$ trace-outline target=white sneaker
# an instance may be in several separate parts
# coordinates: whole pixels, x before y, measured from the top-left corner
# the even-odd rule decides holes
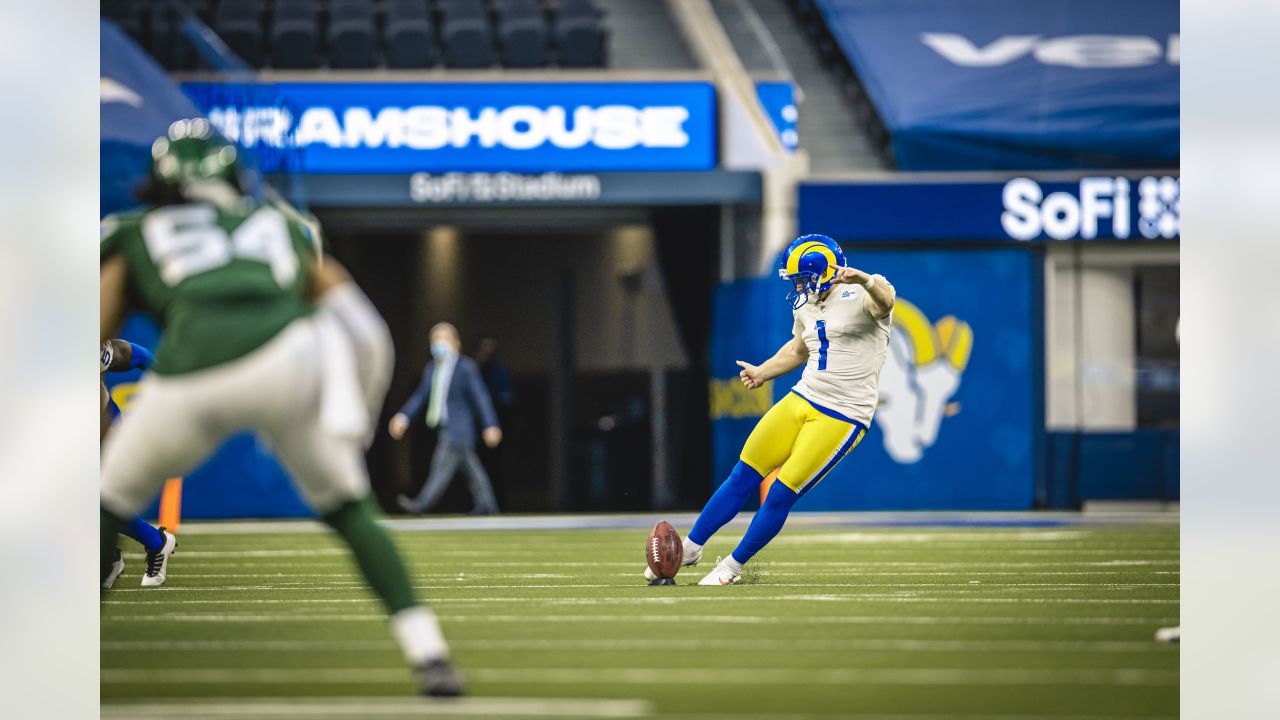
[[[117,556],[106,578],[102,582],[101,586],[103,590],[110,589],[115,581],[122,573],[125,566],[122,557]]]
[[[146,569],[141,581],[141,586],[146,587],[163,585],[167,575],[167,565],[169,558],[175,551],[177,543],[175,535],[163,527],[159,527],[159,531],[165,539],[164,545],[156,552],[148,552],[146,558]]]
[[[740,571],[736,571],[729,567],[723,560],[697,584],[700,585],[708,585],[713,586],[737,584],[741,579],[741,575]]]
[[[686,553],[682,560],[681,566],[686,567],[696,565],[700,559],[702,554],[702,550],[700,547],[695,553]],[[652,581],[657,579],[656,574],[646,565],[643,575],[646,581]]]

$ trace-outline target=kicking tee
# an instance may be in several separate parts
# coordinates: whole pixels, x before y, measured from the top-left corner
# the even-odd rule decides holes
[[[100,260],[120,254],[127,263],[131,304],[153,314],[164,328],[164,335],[155,350],[154,372],[162,376],[188,373],[237,359],[264,345],[291,322],[310,313],[312,305],[306,298],[308,263],[313,251],[304,228],[274,208],[247,200],[226,209],[203,203],[145,207],[103,219]]]
[[[883,318],[874,318],[865,306],[866,289],[859,285],[835,285],[824,301],[812,299],[794,312],[793,334],[802,339],[808,348],[809,358],[794,391],[816,404],[838,412],[869,427],[878,402],[879,376],[886,357],[892,323],[892,311]]]

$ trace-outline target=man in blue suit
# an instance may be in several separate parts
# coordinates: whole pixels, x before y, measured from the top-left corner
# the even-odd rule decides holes
[[[489,393],[475,361],[460,354],[461,343],[456,327],[443,321],[433,327],[430,334],[433,360],[425,367],[420,385],[396,415],[389,422],[388,430],[393,440],[403,438],[412,420],[425,411],[426,425],[441,431],[426,483],[415,498],[399,495],[397,500],[401,508],[412,514],[423,514],[438,501],[460,466],[467,476],[474,503],[473,515],[495,514],[498,509],[490,481],[475,451],[477,425],[483,428],[482,437],[487,446],[494,447],[501,443],[502,435]]]

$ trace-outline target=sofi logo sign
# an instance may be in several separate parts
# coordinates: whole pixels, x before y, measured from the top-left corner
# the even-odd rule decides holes
[[[1178,178],[1148,176],[1135,181],[1125,177],[1088,177],[1080,179],[1078,188],[1047,193],[1038,181],[1018,177],[1005,184],[1002,193],[1004,210],[1000,216],[1001,227],[1009,237],[1019,240],[1031,240],[1044,237],[1054,240],[1140,237],[1150,239],[1170,239],[1179,236],[1180,206]],[[1132,192],[1136,181],[1136,203]]]
[[[522,84],[289,83],[272,86],[278,96],[265,103],[260,89],[251,102],[238,102],[227,86],[192,84],[185,87],[223,134],[244,147],[266,147],[294,153],[300,170],[319,173],[365,173],[434,171],[707,170],[716,165],[714,88],[708,83],[568,83]]]

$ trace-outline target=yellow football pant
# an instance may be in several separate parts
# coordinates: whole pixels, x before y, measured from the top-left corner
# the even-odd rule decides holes
[[[792,391],[779,401],[761,418],[744,445],[740,459],[764,476],[781,467],[778,479],[793,491],[802,494],[811,489],[846,455],[860,442],[866,432],[865,427],[834,412],[816,405]]]

